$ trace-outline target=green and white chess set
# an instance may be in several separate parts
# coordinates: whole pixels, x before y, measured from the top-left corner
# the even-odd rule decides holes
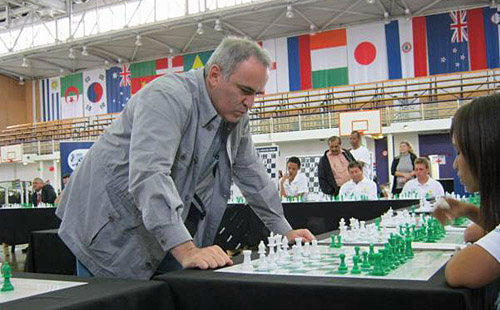
[[[416,219],[414,214],[401,213],[397,215],[391,215],[391,222],[387,213],[384,218],[386,224],[399,223],[399,226],[388,227],[382,226],[383,220],[375,222],[376,242],[366,241],[374,239],[368,235],[374,230],[366,230],[366,240],[361,240],[359,236],[362,225],[356,219],[351,219],[350,228],[346,228],[345,223],[340,222],[343,232],[351,232],[348,238],[357,240],[349,243],[343,242],[342,234],[333,235],[329,238],[321,241],[314,240],[311,244],[302,242],[301,238],[297,238],[290,252],[287,238],[279,235],[271,235],[268,239],[267,249],[263,241],[259,246],[259,258],[251,261],[251,251],[247,250],[243,251],[244,260],[242,264],[227,267],[217,270],[217,272],[252,274],[287,275],[333,277],[366,278],[427,281],[448,261],[455,251],[465,246],[462,240],[463,232],[449,232],[432,217],[422,215]]]

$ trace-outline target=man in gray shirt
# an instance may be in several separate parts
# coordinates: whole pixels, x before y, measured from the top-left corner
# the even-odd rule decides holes
[[[270,60],[268,54],[254,42],[237,38],[227,38],[221,43],[207,63],[205,69],[163,76],[150,83],[131,99],[120,116],[93,146],[74,173],[63,194],[57,215],[63,220],[58,234],[78,259],[79,273],[100,276],[147,279],[153,275],[162,261],[170,255],[184,268],[215,268],[233,263],[219,246],[212,245],[227,204],[232,178],[252,208],[270,230],[287,236],[290,241],[299,236],[310,242],[314,237],[307,229],[293,230],[284,217],[278,193],[255,150],[250,133],[248,111],[253,107],[255,96],[263,91],[269,72]]]

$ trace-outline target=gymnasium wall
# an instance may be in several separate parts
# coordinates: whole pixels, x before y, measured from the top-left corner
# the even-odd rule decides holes
[[[0,75],[0,130],[4,129],[8,126],[13,125],[33,122],[32,112],[32,103],[31,82],[27,82],[23,85],[19,85],[18,81],[2,75]]]

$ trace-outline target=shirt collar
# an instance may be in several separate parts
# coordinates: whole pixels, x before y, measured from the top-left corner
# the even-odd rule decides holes
[[[200,116],[202,127],[206,127],[209,124],[213,122],[213,126],[218,127],[222,119],[218,114],[209,96],[205,81],[204,74],[204,69],[195,70],[195,73],[199,87],[199,97],[200,103],[199,101]],[[213,121],[218,120],[215,122]]]

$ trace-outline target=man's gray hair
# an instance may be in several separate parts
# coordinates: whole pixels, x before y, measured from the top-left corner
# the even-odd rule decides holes
[[[271,59],[268,52],[262,48],[255,42],[247,39],[232,36],[224,38],[206,63],[205,68],[210,69],[210,67],[216,64],[221,68],[222,74],[225,79],[228,79],[240,63],[248,59],[253,56],[263,65],[269,68],[271,67]]]

